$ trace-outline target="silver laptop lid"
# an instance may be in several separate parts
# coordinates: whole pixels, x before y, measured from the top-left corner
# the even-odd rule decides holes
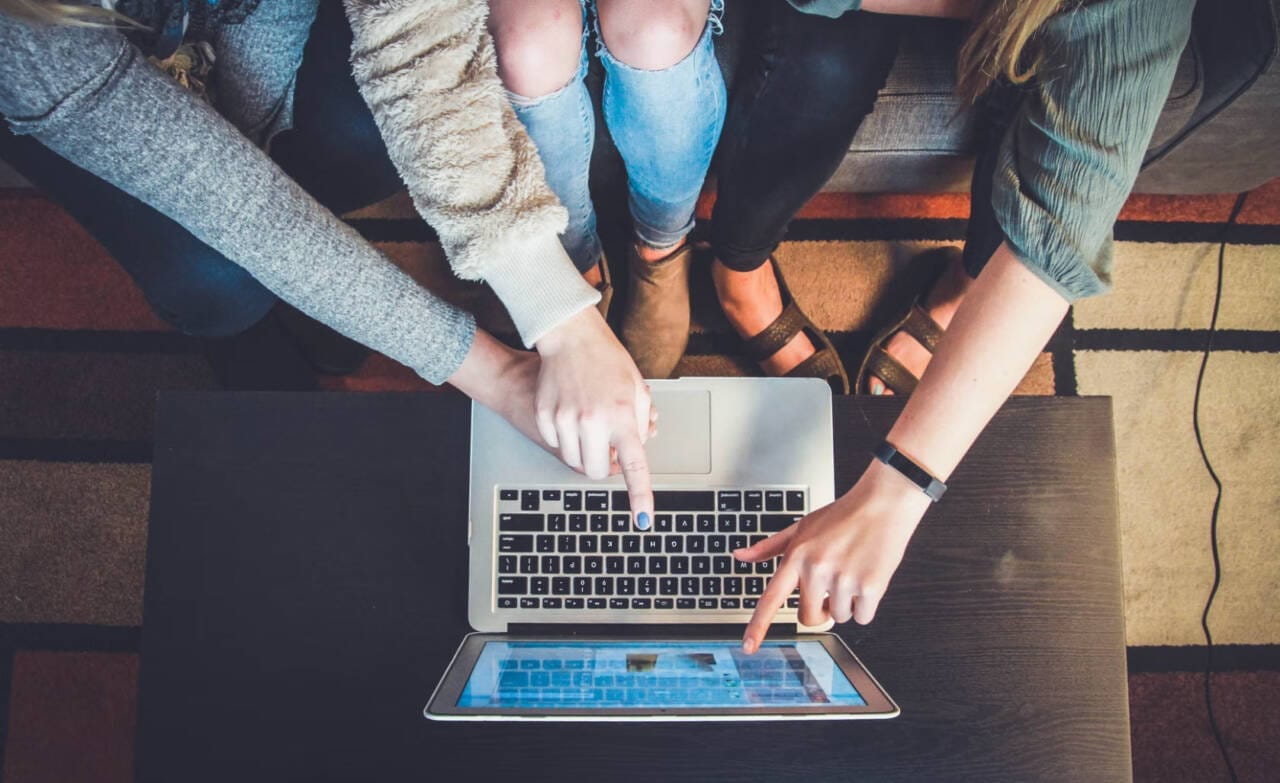
[[[820,379],[739,378],[687,378],[667,381],[651,381],[654,402],[660,413],[658,433],[647,445],[655,491],[748,488],[803,488],[810,511],[834,500],[832,412],[830,388]],[[621,623],[746,623],[753,610],[603,609],[539,609],[500,608],[498,590],[499,537],[498,516],[500,488],[526,487],[535,489],[569,487],[608,490],[626,489],[620,475],[596,483],[571,470],[483,406],[472,405],[469,523],[470,567],[468,609],[470,625],[478,631],[505,631],[510,623],[565,624]],[[783,608],[776,622],[796,623],[796,610]]]

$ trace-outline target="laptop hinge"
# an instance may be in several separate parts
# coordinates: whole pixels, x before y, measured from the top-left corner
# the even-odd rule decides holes
[[[601,636],[635,638],[709,637],[740,638],[745,630],[745,625],[719,623],[689,624],[670,625],[666,624],[565,624],[543,623],[508,623],[508,633],[526,635],[565,636]],[[793,636],[799,632],[797,624],[775,623],[770,629],[768,636]]]

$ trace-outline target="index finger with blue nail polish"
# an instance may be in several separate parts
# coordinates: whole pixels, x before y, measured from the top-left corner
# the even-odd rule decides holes
[[[651,528],[654,502],[647,456],[639,437],[634,434],[621,435],[616,444],[617,460],[628,489],[630,506],[634,515],[636,528],[643,531]]]

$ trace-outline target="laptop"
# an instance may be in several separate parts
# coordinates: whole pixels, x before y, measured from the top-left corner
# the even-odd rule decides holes
[[[774,560],[753,564],[736,561],[731,552],[781,530],[834,499],[831,389],[820,379],[736,378],[684,378],[650,383],[659,418],[659,433],[646,444],[654,488],[655,511],[650,530],[637,530],[621,476],[595,482],[571,470],[483,406],[473,404],[471,433],[468,618],[475,632],[466,636],[424,710],[426,718],[445,720],[757,720],[781,718],[892,718],[899,708],[838,636],[799,625],[796,595],[778,613],[769,636],[753,656],[741,652],[741,634],[778,563]]]

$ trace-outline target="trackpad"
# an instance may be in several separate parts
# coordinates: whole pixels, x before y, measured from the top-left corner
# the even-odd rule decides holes
[[[652,474],[708,474],[711,470],[711,451],[710,391],[704,390],[662,390],[654,389],[653,401],[659,413],[657,428],[658,434],[647,442],[646,448]]]

